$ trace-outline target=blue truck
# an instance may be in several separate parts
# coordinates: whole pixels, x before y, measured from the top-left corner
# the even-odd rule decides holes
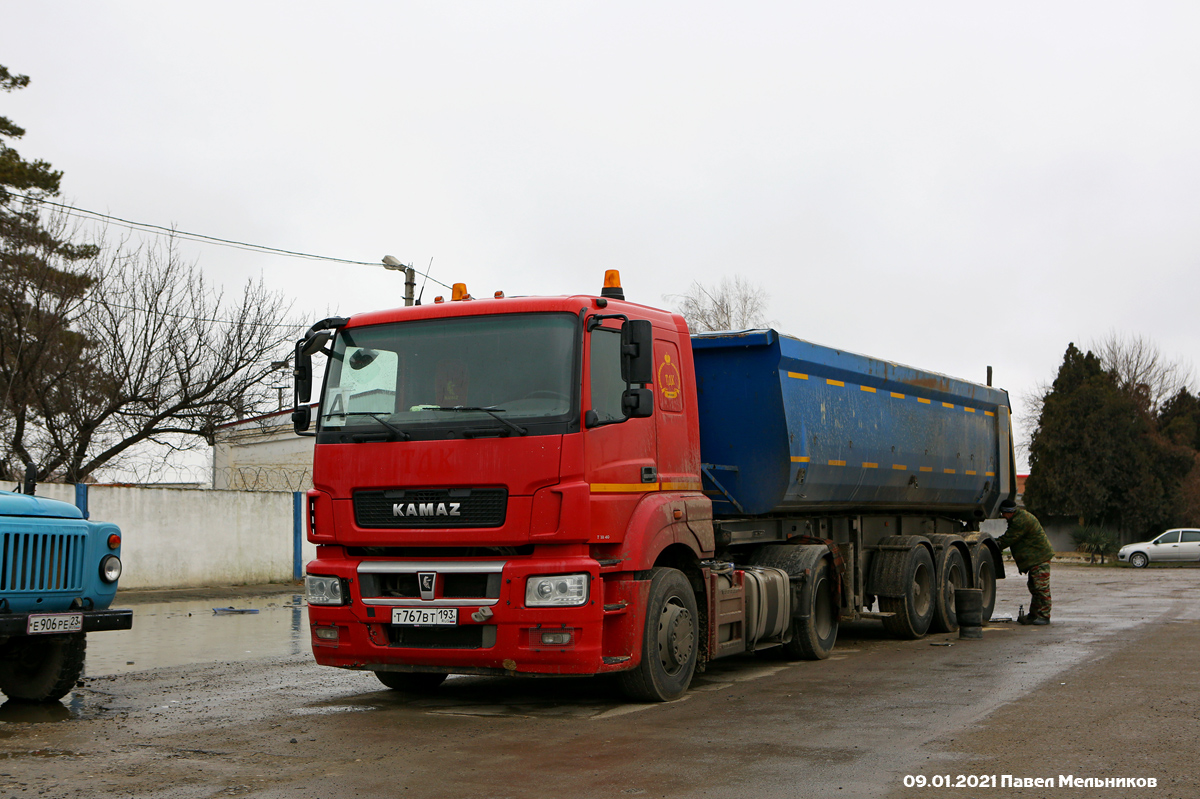
[[[84,670],[87,633],[132,628],[132,610],[111,609],[122,567],[120,558],[121,536],[117,525],[88,521],[75,505],[22,493],[0,491],[0,690],[11,700],[42,702],[59,700],[73,688]]]

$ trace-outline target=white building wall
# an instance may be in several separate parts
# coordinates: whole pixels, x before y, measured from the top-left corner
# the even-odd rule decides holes
[[[120,588],[179,588],[218,585],[290,582],[293,578],[294,524],[292,491],[234,491],[118,486],[88,486],[88,505],[91,519],[116,523],[121,528],[124,571],[119,583]],[[75,486],[40,484],[36,494],[75,504]],[[302,539],[301,566],[315,557],[315,546]]]

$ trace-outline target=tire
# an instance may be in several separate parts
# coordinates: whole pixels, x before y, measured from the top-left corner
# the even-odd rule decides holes
[[[0,690],[11,700],[34,702],[57,701],[70,692],[82,674],[86,655],[86,634],[44,636],[27,636],[11,639],[0,650]]]
[[[418,693],[430,691],[441,685],[446,679],[448,675],[443,673],[376,671],[375,675],[383,685],[391,689],[399,691]]]
[[[903,553],[904,558],[903,583],[906,593],[901,597],[879,597],[880,610],[895,614],[883,620],[884,627],[891,635],[906,639],[919,639],[927,633],[933,618],[936,603],[935,590],[936,584],[933,560],[928,550],[923,546],[918,545]]]
[[[959,628],[955,604],[955,590],[961,588],[969,588],[971,581],[965,561],[960,550],[954,546],[948,546],[941,552],[941,566],[937,571],[937,588],[934,612],[930,627],[932,632],[948,633],[957,632]]]
[[[822,558],[812,571],[812,575],[801,592],[800,603],[806,618],[793,618],[790,641],[782,645],[782,651],[789,659],[818,660],[827,658],[834,647],[838,632],[840,614],[832,576],[832,567],[828,559]]]
[[[997,584],[996,584],[994,556],[986,546],[980,546],[977,552],[976,559],[974,581],[973,586],[982,590],[982,621],[985,625],[990,621],[995,605]]]
[[[1145,553],[1139,552],[1135,552],[1130,557],[1130,565],[1136,568],[1146,568],[1149,563],[1149,558]]]
[[[631,698],[642,701],[661,702],[677,699],[685,693],[695,670],[699,640],[699,619],[695,594],[683,573],[675,569],[659,567],[652,571],[642,642],[640,663],[634,669],[618,674],[621,689]]]

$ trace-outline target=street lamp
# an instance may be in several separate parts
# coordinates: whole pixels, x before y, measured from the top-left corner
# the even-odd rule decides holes
[[[414,303],[415,285],[415,270],[411,265],[407,266],[391,255],[386,255],[381,259],[386,269],[405,272],[405,306],[412,306]]]

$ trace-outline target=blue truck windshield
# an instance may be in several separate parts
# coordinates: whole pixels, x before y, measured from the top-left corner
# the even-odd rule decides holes
[[[335,341],[319,412],[321,441],[342,441],[345,434],[370,432],[411,439],[431,439],[495,432],[502,435],[564,433],[577,416],[577,369],[580,329],[577,316],[565,314],[515,314],[406,322],[342,330]]]

